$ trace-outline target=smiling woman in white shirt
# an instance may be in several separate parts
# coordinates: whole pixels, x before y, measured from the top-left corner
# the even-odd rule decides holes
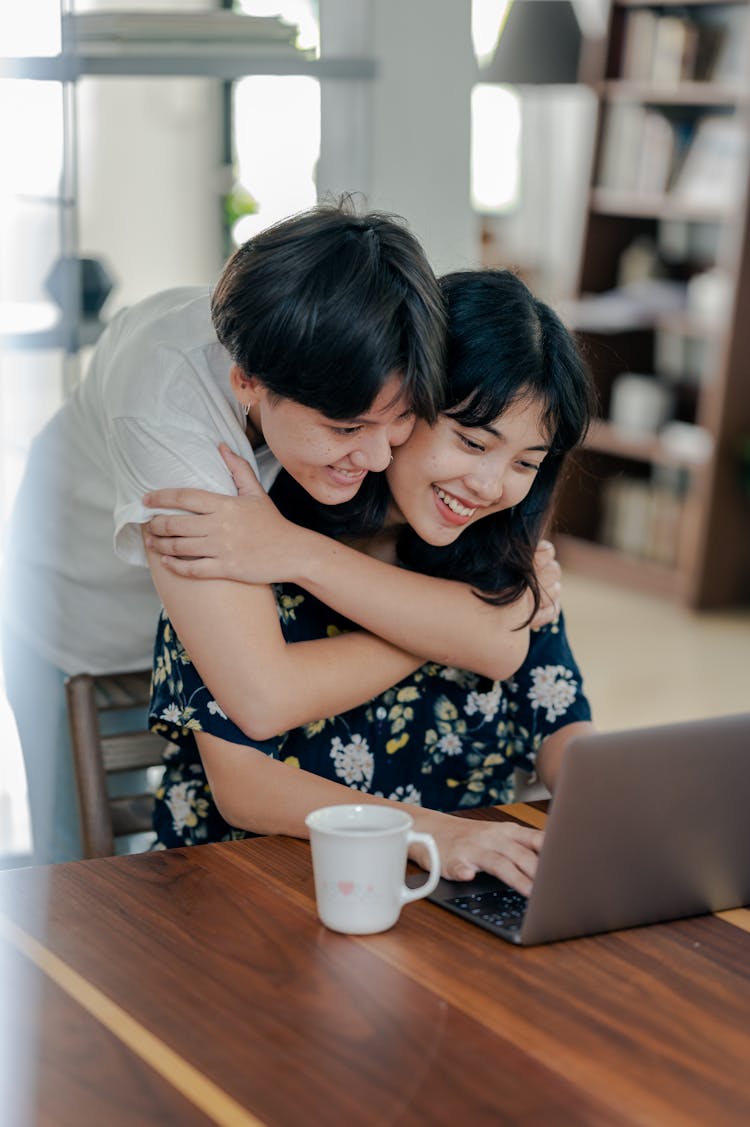
[[[159,602],[148,572],[139,526],[153,514],[142,506],[142,494],[156,487],[186,484],[231,494],[235,486],[217,448],[224,441],[253,465],[266,489],[280,468],[275,452],[247,412],[250,381],[260,373],[268,396],[293,403],[333,429],[366,418],[367,434],[338,435],[327,465],[312,457],[314,484],[305,477],[310,467],[304,449],[288,450],[294,474],[316,491],[327,504],[350,499],[368,472],[385,469],[392,446],[408,437],[415,416],[434,417],[441,401],[445,315],[436,281],[419,245],[399,219],[374,213],[359,215],[344,203],[319,207],[274,226],[243,245],[227,263],[215,289],[185,288],[159,294],[120,312],[100,338],[84,381],[34,441],[6,539],[3,608],[3,649],[7,691],[20,734],[28,782],[35,861],[48,862],[81,856],[63,687],[66,674],[132,670],[150,665]],[[248,589],[240,601],[258,602],[263,616],[264,598]],[[212,617],[211,598],[206,588],[207,616]],[[394,659],[394,680],[404,664]]]

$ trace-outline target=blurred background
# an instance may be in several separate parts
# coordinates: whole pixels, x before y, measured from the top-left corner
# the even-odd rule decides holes
[[[222,5],[195,0],[118,3],[4,0],[0,13],[0,131],[3,157],[0,172],[0,531],[4,532],[30,442],[82,375],[100,328],[117,309],[164,287],[212,282],[231,248],[265,226],[330,194],[356,192],[367,206],[402,214],[422,241],[436,271],[483,265],[512,267],[579,332],[597,380],[601,415],[561,495],[554,539],[565,568],[564,599],[569,628],[600,728],[618,728],[748,709],[750,680],[750,329],[742,311],[750,306],[747,121],[750,31],[746,0],[691,3],[578,0],[248,0]],[[30,848],[24,774],[15,729],[0,686],[0,855],[18,864]],[[250,27],[193,21],[191,14],[225,9],[267,19]]]

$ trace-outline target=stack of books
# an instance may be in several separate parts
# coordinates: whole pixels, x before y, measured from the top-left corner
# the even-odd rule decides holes
[[[153,52],[164,54],[223,50],[237,52],[248,48],[275,53],[296,52],[297,27],[276,17],[255,17],[226,10],[185,12],[164,10],[158,11],[94,11],[63,17],[63,40],[69,48],[85,49],[86,53],[129,53],[146,54]]]
[[[669,85],[696,81],[735,84],[743,78],[742,47],[745,41],[747,12],[743,6],[694,9],[690,15],[677,11],[656,10],[651,8],[635,8],[627,13],[620,72],[622,79],[659,85]]]
[[[657,482],[624,476],[609,479],[604,483],[602,491],[602,522],[599,533],[599,542],[618,551],[668,567],[674,566],[677,561],[683,504],[680,494],[668,485]]]

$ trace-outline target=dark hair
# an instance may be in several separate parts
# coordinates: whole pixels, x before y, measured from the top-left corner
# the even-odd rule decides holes
[[[512,404],[527,398],[539,403],[551,446],[525,499],[517,505],[469,525],[450,546],[430,546],[407,527],[400,534],[397,547],[399,560],[413,571],[470,583],[479,597],[497,606],[512,603],[529,587],[538,606],[539,590],[533,566],[534,552],[550,514],[554,491],[569,452],[584,439],[594,404],[592,379],[575,340],[551,308],[534,297],[516,275],[503,269],[451,273],[440,281],[448,312],[446,403],[442,412],[468,428],[491,424]],[[301,488],[281,474],[271,495],[291,518],[332,535],[368,535],[379,528],[385,516],[389,496],[383,474],[368,474],[355,499],[335,509],[307,504]]]
[[[428,545],[407,528],[400,537],[398,548],[400,561],[413,570],[471,583],[480,597],[496,605],[511,603],[529,586],[538,607],[539,591],[533,565],[535,550],[550,514],[554,491],[569,452],[584,440],[594,406],[593,383],[577,343],[552,309],[534,296],[517,276],[506,270],[453,272],[440,280],[448,311],[447,382],[445,414],[467,427],[488,426],[513,404],[526,399],[540,402],[550,448],[526,497],[518,505],[471,524],[451,545],[442,548]]]
[[[389,375],[396,371],[403,374],[405,391],[417,415],[432,421],[441,407],[444,366],[445,314],[438,283],[418,242],[399,217],[374,212],[359,215],[348,197],[334,204],[322,204],[268,228],[239,247],[225,265],[212,296],[211,313],[218,339],[243,372],[259,377],[273,394],[296,401],[337,420],[354,418],[368,411]]]

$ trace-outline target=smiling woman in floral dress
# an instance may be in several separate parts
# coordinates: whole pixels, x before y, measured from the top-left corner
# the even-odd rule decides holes
[[[190,509],[183,525],[154,518],[151,543],[176,573],[201,578],[223,577],[248,582],[276,582],[277,603],[286,641],[298,643],[352,629],[367,593],[370,569],[398,565],[412,570],[414,583],[431,583],[433,577],[463,580],[486,605],[520,606],[519,627],[530,621],[540,596],[533,563],[565,456],[585,434],[590,404],[589,378],[573,341],[556,316],[508,271],[489,271],[450,275],[442,283],[449,314],[447,406],[434,425],[419,421],[387,471],[389,493],[370,486],[367,516],[374,534],[351,547],[319,532],[328,516],[280,490],[274,499],[294,520],[287,520],[248,477],[240,460],[227,456],[243,495],[230,500],[192,492],[158,498],[160,504]],[[561,617],[531,632],[526,659],[513,677],[499,681],[437,661],[424,662],[400,683],[361,706],[265,740],[251,739],[224,714],[220,679],[209,668],[198,672],[165,617],[156,640],[152,727],[172,740],[155,822],[161,845],[196,843],[253,833],[281,832],[305,837],[304,816],[317,806],[350,800],[353,787],[360,802],[411,802],[416,827],[436,836],[445,876],[466,880],[482,867],[528,893],[542,836],[527,828],[455,819],[450,811],[510,800],[516,769],[535,771],[552,788],[567,740],[590,727],[590,711]],[[339,533],[347,515],[338,509]]]

